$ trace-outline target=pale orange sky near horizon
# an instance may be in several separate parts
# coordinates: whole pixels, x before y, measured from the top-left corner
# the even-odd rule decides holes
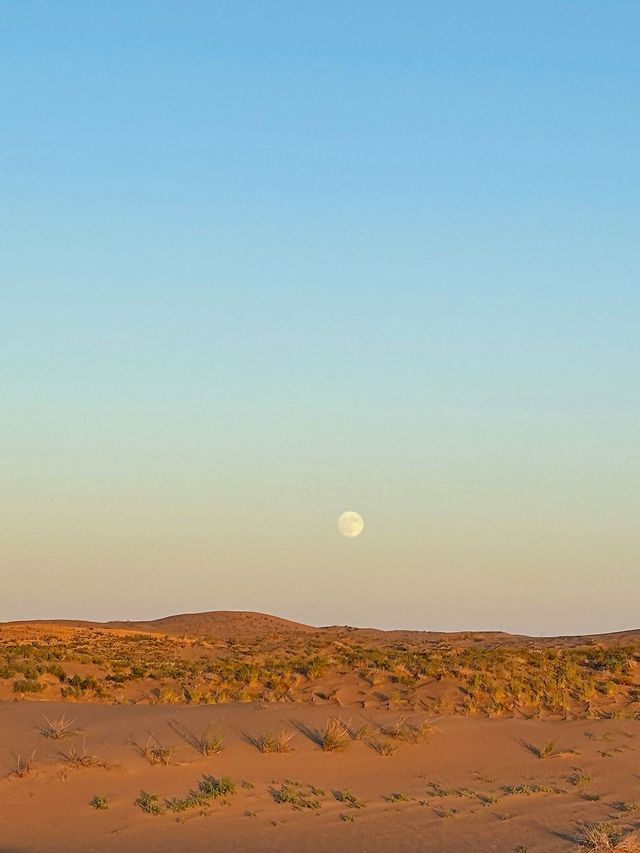
[[[5,566],[0,619],[51,617],[98,619],[155,618],[172,613],[221,609],[258,610],[313,624],[346,624],[443,630],[498,629],[531,633],[565,633],[614,630],[634,626],[637,583],[629,540],[632,520],[611,507],[569,505],[576,484],[528,470],[529,494],[519,493],[514,483],[483,478],[479,471],[452,485],[432,478],[429,485],[373,482],[369,474],[368,500],[330,501],[314,487],[281,478],[277,502],[244,495],[240,509],[222,488],[183,488],[189,479],[184,471],[182,489],[162,490],[163,470],[144,481],[113,472],[110,487],[104,478],[100,489],[66,489],[64,501],[53,494],[58,478],[39,488],[39,502],[29,493],[29,510],[14,502],[13,519],[4,512]],[[368,526],[359,538],[347,541],[336,529],[337,510],[357,504]],[[625,589],[612,588],[611,573],[600,569],[613,563],[629,567]],[[534,484],[555,493],[555,500],[542,503],[532,489]],[[330,488],[348,491],[348,484],[338,478]],[[28,582],[29,576],[40,578],[37,588]]]

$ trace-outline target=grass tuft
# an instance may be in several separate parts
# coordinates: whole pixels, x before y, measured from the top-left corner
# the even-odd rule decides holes
[[[295,736],[295,732],[291,730],[284,730],[276,734],[269,732],[264,733],[257,737],[253,742],[261,753],[286,753],[292,751],[291,741]]]
[[[343,751],[347,749],[351,742],[351,738],[350,727],[341,720],[337,718],[331,718],[324,729],[320,733],[320,745],[322,750],[328,752]]]
[[[85,741],[81,750],[74,747],[70,749],[68,753],[62,753],[62,757],[69,766],[75,769],[103,766],[96,756],[90,754]]]
[[[23,759],[19,753],[16,757],[15,765],[11,773],[11,777],[21,779],[26,777],[31,774],[35,766],[35,749],[28,758]]]
[[[370,741],[370,745],[379,755],[388,757],[394,755],[400,745],[398,743],[390,740],[381,740],[375,739]]]
[[[41,728],[41,734],[45,737],[56,739],[62,739],[66,737],[78,733],[70,728],[75,724],[76,720],[66,720],[64,713],[60,718],[54,720],[50,720],[43,715],[48,726]]]
[[[200,750],[205,757],[221,754],[224,748],[222,736],[209,732],[207,732],[199,739],[198,744]]]
[[[155,738],[150,737],[144,750],[144,755],[151,765],[156,765],[160,764],[168,766],[175,753],[175,747],[169,747],[161,745]]]

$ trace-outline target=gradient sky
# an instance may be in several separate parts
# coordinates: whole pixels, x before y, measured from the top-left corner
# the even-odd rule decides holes
[[[495,628],[544,634],[621,629],[640,626],[640,275],[640,110],[639,4],[635,2],[274,2],[97,2],[1,2],[0,411],[0,617],[151,618],[182,611],[251,608],[309,622],[443,629]],[[340,537],[335,520],[345,508],[361,511],[368,527],[358,540]]]

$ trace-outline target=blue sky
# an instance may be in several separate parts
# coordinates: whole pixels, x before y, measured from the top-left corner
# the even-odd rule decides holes
[[[182,610],[255,608],[307,621],[433,628],[489,628],[552,633],[620,629],[637,623],[640,486],[638,369],[640,302],[637,236],[640,161],[637,157],[640,7],[632,3],[78,3],[0,4],[2,93],[0,275],[2,414],[0,421],[0,533],[2,537],[0,619],[56,615],[93,618],[157,616]],[[367,532],[352,542],[338,538],[334,521],[348,507],[364,513]]]

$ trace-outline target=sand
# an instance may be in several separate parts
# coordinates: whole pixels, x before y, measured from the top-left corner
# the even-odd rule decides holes
[[[84,701],[49,701],[42,693],[30,699],[6,691],[0,705],[0,853],[101,853],[105,851],[328,851],[431,851],[441,853],[573,852],[586,824],[605,822],[625,833],[640,828],[640,723],[633,712],[618,720],[603,709],[597,718],[528,718],[515,712],[501,717],[452,714],[434,716],[419,703],[362,702],[352,673],[344,673],[344,692],[326,700],[279,701],[222,702],[214,705],[154,704],[143,698],[114,703],[113,697]],[[167,804],[195,789],[205,775],[233,780],[235,792],[175,814]],[[42,630],[75,637],[77,631],[103,631],[105,626],[12,624],[2,626],[0,637],[40,637]],[[341,719],[352,733],[343,752],[321,750],[318,735],[332,717]],[[254,743],[262,733],[293,730],[292,752],[264,755]],[[224,742],[221,754],[204,756],[197,745],[204,732],[216,733]],[[314,807],[297,810],[278,798],[287,782]],[[58,740],[44,735],[48,722],[64,717],[73,722],[66,737]],[[294,637],[316,635],[317,629],[269,623],[267,629]],[[144,752],[150,740],[171,751],[166,763],[151,764]],[[136,802],[142,790],[156,796],[163,815],[146,814]],[[397,722],[410,734],[429,721],[421,736],[393,738],[389,734]],[[32,770],[17,778],[18,755],[22,763],[33,755]],[[374,747],[378,743],[394,743],[395,753],[381,756]],[[179,645],[186,657],[203,652],[200,645]],[[89,802],[96,796],[107,799],[107,809],[95,809]],[[183,641],[189,618],[177,617]],[[332,692],[323,681],[314,685],[315,693]],[[260,636],[253,622],[244,638]],[[239,621],[227,616],[223,634]],[[74,754],[90,766],[73,767]],[[369,729],[360,740],[355,737],[363,725]],[[481,642],[503,642],[489,634]],[[350,792],[360,808],[349,807]],[[335,686],[335,671],[324,676]],[[373,632],[380,644],[390,641]],[[549,758],[539,755],[548,744]],[[109,628],[127,635],[127,628]]]

